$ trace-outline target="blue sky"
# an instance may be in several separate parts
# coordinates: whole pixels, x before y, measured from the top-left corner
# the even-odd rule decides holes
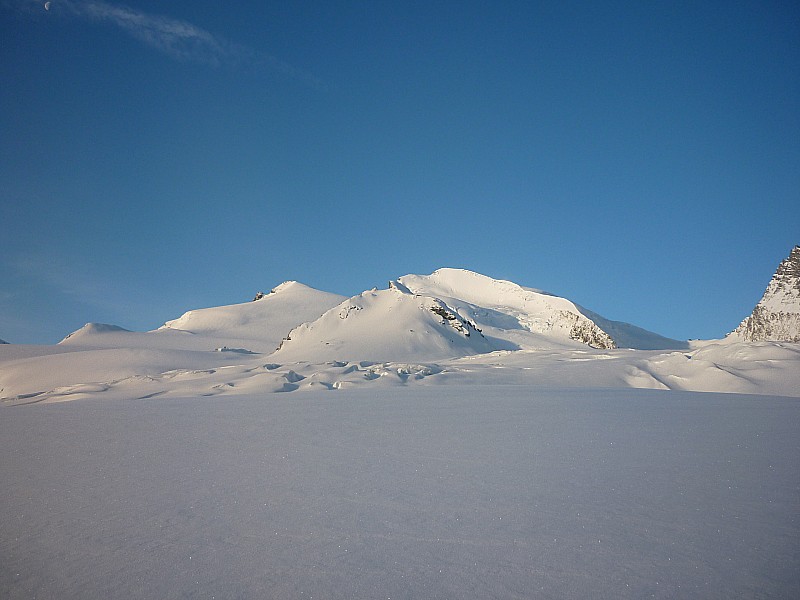
[[[192,308],[241,302],[290,278],[348,296],[408,273],[428,273],[441,266],[462,267],[562,295],[604,315],[678,338],[720,338],[752,310],[777,265],[800,240],[800,10],[796,2],[270,2],[174,1],[88,2],[0,0],[0,338],[17,343],[53,343],[90,320],[150,330]]]

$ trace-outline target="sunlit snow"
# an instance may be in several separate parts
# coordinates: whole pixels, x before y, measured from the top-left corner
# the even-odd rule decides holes
[[[253,303],[193,310],[151,332],[132,332],[113,325],[89,324],[54,346],[0,345],[0,419],[2,503],[0,510],[0,598],[678,598],[793,597],[800,588],[800,468],[800,343],[735,339],[680,342],[622,323],[611,322],[562,298],[466,271],[442,269],[429,276],[405,276],[388,287],[345,298],[289,281]]]

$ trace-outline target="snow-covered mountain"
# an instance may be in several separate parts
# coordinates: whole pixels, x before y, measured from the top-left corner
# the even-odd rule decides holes
[[[429,275],[405,275],[382,290],[374,289],[350,298],[315,290],[296,282],[286,282],[252,302],[190,311],[154,331],[134,332],[112,325],[89,323],[54,346],[1,346],[0,351],[0,400],[11,403],[54,402],[100,396],[108,398],[198,397],[231,394],[343,389],[354,386],[459,385],[519,385],[615,388],[626,387],[767,394],[798,395],[800,388],[800,344],[755,340],[731,335],[727,340],[688,343],[671,340],[628,324],[608,320],[564,298],[462,269],[441,269]],[[775,331],[773,320],[797,335],[786,315],[797,315],[797,247],[778,271],[760,307],[774,316],[767,321]]]
[[[0,344],[9,344],[9,343],[1,339],[0,340]]]
[[[610,321],[566,299],[531,288],[461,269],[442,268],[429,275],[407,275],[391,283],[388,290],[370,290],[352,298],[313,289],[293,280],[280,284],[268,294],[258,293],[253,302],[191,310],[147,333],[131,332],[114,325],[90,323],[65,338],[61,344],[98,348],[145,348],[205,350],[221,347],[269,353],[281,346],[278,356],[281,360],[310,361],[321,360],[437,360],[504,350],[522,350],[573,347],[655,349],[687,349],[687,343],[663,337],[626,323]]]
[[[131,331],[113,324],[97,323],[92,322],[86,324],[79,329],[67,335],[59,344],[69,344],[86,342],[92,340],[99,334],[118,333],[132,333]]]
[[[393,281],[386,290],[371,290],[350,298],[328,311],[316,320],[293,329],[273,356],[277,361],[320,361],[343,360],[397,361],[424,361],[486,353],[496,349],[470,320],[461,316],[445,302],[433,296],[413,293],[403,284]]]
[[[688,345],[624,323],[610,321],[580,307],[569,300],[507,281],[497,280],[468,270],[443,268],[429,275],[407,275],[391,282],[388,289],[367,291],[340,304],[315,321],[301,325],[291,332],[274,356],[276,362],[361,360],[376,361],[414,361],[437,360],[481,354],[501,350],[524,350],[590,347],[609,350],[619,347],[643,349],[686,349]]]
[[[207,351],[220,347],[266,353],[274,351],[289,331],[301,323],[316,319],[327,310],[341,302],[345,297],[311,288],[295,281],[286,281],[275,288],[268,294],[260,294],[255,301],[209,308],[191,310],[155,330],[146,332],[132,332],[115,325],[91,323],[68,335],[60,344],[65,345],[98,348],[151,348]]]
[[[763,296],[750,315],[730,334],[729,338],[750,341],[769,341],[800,342],[800,246],[795,246],[788,257],[781,262],[767,287]]]
[[[670,339],[629,324],[608,320],[566,299],[536,289],[524,287],[509,281],[494,279],[468,270],[444,268],[426,276],[409,275],[399,278],[412,292],[438,297],[454,308],[464,318],[472,320],[501,349],[533,349],[554,344],[577,343],[601,349],[625,348],[646,349],[681,349],[689,346],[684,342]]]
[[[314,320],[326,311],[344,300],[344,296],[318,290],[295,281],[286,281],[275,288],[268,294],[259,293],[254,301],[246,303],[188,311],[177,319],[168,321],[159,330],[176,330],[217,337],[244,340],[252,339],[275,349],[290,330],[302,323]]]

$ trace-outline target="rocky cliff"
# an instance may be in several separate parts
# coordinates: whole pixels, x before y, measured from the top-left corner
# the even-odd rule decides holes
[[[800,342],[800,246],[795,246],[788,257],[779,265],[762,298],[753,311],[729,336],[741,338],[747,341],[777,341]]]

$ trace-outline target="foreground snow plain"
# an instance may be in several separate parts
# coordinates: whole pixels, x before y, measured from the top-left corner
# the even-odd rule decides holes
[[[150,332],[131,332],[112,325],[88,324],[55,346],[0,345],[0,598],[752,598],[794,598],[800,594],[800,343],[727,340],[686,343],[603,318],[564,299],[470,272],[443,269],[427,277],[410,276],[348,299],[287,281],[257,302],[191,311]]]
[[[5,407],[0,414],[2,505],[0,512],[0,597],[20,598],[792,598],[800,589],[800,406],[795,398],[648,390],[566,389],[488,384],[384,389],[364,388],[321,394],[274,394],[106,399],[100,396],[75,402]]]

